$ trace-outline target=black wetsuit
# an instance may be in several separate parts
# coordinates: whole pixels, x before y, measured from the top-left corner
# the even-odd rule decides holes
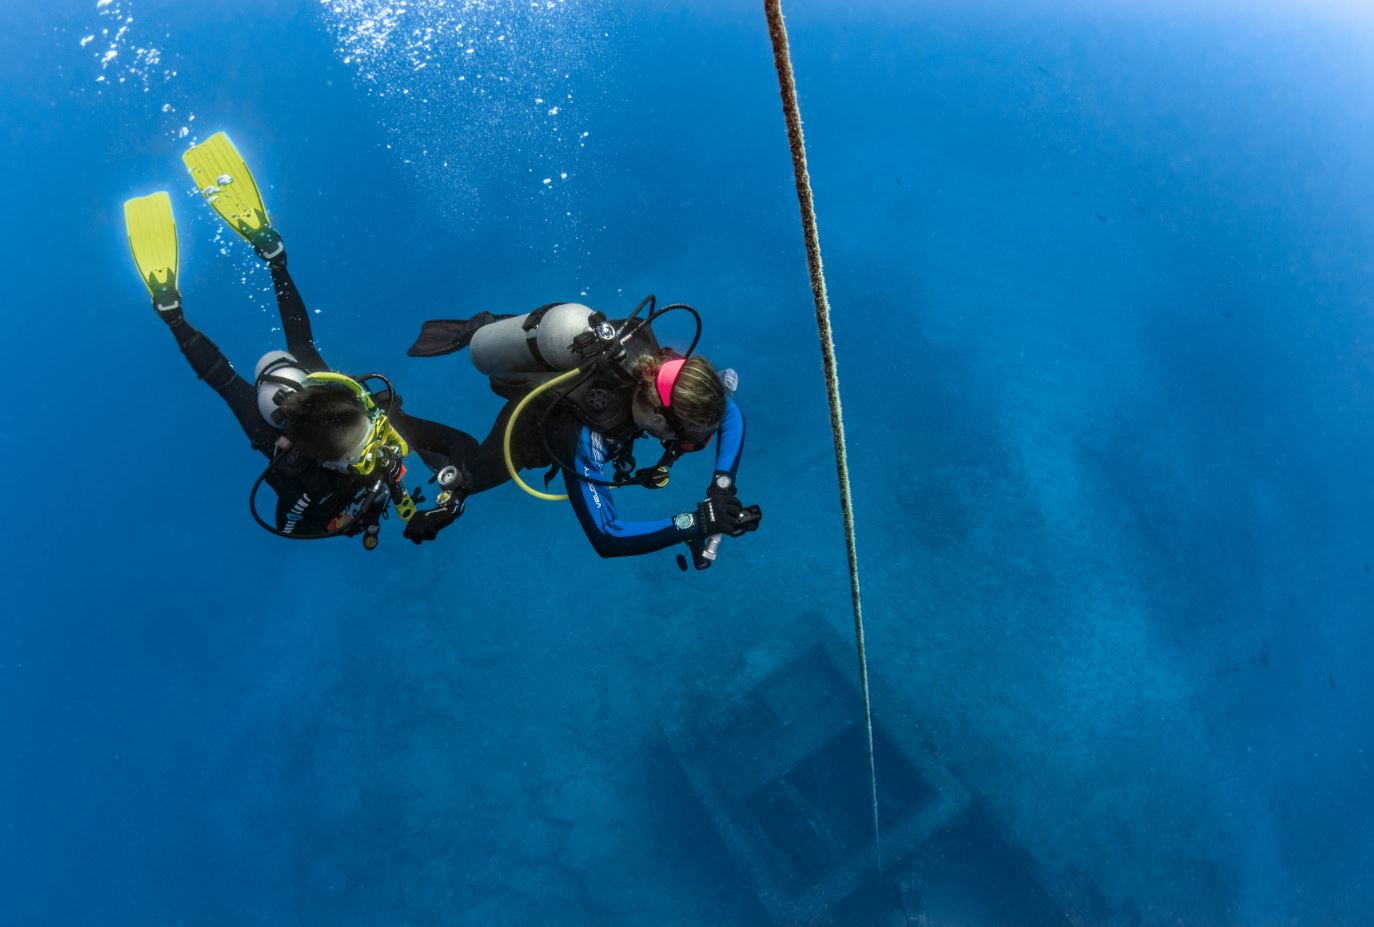
[[[331,531],[331,522],[357,503],[376,478],[331,469],[290,450],[265,479],[278,496],[274,524],[288,534],[319,534]],[[276,443],[283,433],[266,421],[259,411],[256,386],[238,375],[218,347],[182,317],[179,310],[168,322],[179,346],[195,373],[223,398],[254,447],[271,460],[277,452]],[[449,462],[466,469],[477,452],[477,442],[471,435],[442,424],[412,416],[402,411],[398,395],[388,416],[392,425],[431,468],[438,469]],[[306,373],[330,370],[314,344],[307,308],[286,268],[285,254],[269,264],[289,352]],[[379,398],[379,405],[386,409],[387,398]]]

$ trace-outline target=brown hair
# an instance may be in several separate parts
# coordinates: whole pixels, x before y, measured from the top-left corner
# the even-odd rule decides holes
[[[286,435],[296,449],[307,457],[319,461],[329,461],[339,459],[354,451],[369,422],[367,412],[355,393],[340,384],[320,384],[301,389],[288,395],[279,406],[287,418]]]
[[[711,434],[718,428],[724,413],[726,391],[713,365],[705,357],[693,356],[684,363],[672,388],[670,420],[674,419],[694,435]],[[647,356],[638,360],[633,368],[638,396],[654,409],[662,408],[656,382],[657,375],[664,362],[672,357]]]

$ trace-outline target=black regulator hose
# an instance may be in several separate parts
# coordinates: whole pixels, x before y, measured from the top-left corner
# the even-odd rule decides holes
[[[380,380],[385,384],[387,392],[387,406],[385,412],[389,419],[392,414],[396,399],[396,393],[390,380],[385,376],[379,373],[368,373],[352,378],[362,386],[367,380],[374,379]],[[375,396],[375,391],[369,390],[370,395]]]

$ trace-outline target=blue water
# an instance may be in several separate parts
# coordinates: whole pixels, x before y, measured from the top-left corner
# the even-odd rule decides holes
[[[666,758],[656,720],[686,689],[819,616],[847,634],[850,608],[820,359],[767,33],[757,4],[411,3],[236,4],[58,1],[0,12],[8,311],[0,348],[9,386],[10,509],[0,630],[0,925],[761,924],[764,914]],[[1055,885],[1091,886],[1081,924],[1356,925],[1374,921],[1374,649],[1371,461],[1374,366],[1374,18],[1351,5],[1014,3],[793,3],[787,5],[826,258],[850,446],[871,661]],[[421,320],[576,298],[614,313],[652,292],[702,309],[705,354],[738,370],[750,434],[740,487],[767,515],[706,574],[679,574],[670,554],[601,562],[565,510],[506,488],[481,496],[440,542],[413,549],[392,525],[376,553],[349,542],[286,545],[255,528],[243,507],[261,461],[155,319],[127,258],[120,206],[125,197],[168,188],[180,226],[186,313],[243,369],[281,342],[267,274],[197,197],[177,155],[225,128],[255,167],[331,364],[389,373],[413,409],[483,435],[500,404],[462,357],[415,361],[403,355]],[[667,493],[622,503],[643,518],[691,508],[708,473],[689,459]]]

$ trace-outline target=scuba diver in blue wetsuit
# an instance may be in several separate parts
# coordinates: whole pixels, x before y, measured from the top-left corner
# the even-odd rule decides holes
[[[568,499],[592,546],[603,558],[644,554],[686,542],[698,570],[712,565],[722,536],[738,536],[757,529],[762,516],[758,507],[740,503],[736,482],[745,433],[745,419],[731,396],[738,381],[732,369],[718,373],[707,359],[692,355],[701,334],[700,316],[689,305],[675,304],[658,309],[651,294],[625,320],[609,321],[603,314],[578,303],[552,303],[521,316],[500,316],[485,312],[466,320],[426,321],[409,355],[434,356],[467,348],[477,369],[491,378],[492,390],[508,401],[478,451],[472,469],[471,492],[480,492],[513,478],[526,492],[544,499]],[[671,466],[685,453],[704,449],[715,439],[715,468],[705,499],[692,511],[650,521],[622,521],[609,489],[627,486],[665,487]],[[659,346],[651,325],[670,311],[688,311],[697,323],[696,334],[684,355]],[[562,497],[531,488],[519,477],[519,470],[551,466],[545,484],[561,469],[568,494]],[[637,438],[658,438],[664,451],[653,467],[638,468],[633,453]]]

